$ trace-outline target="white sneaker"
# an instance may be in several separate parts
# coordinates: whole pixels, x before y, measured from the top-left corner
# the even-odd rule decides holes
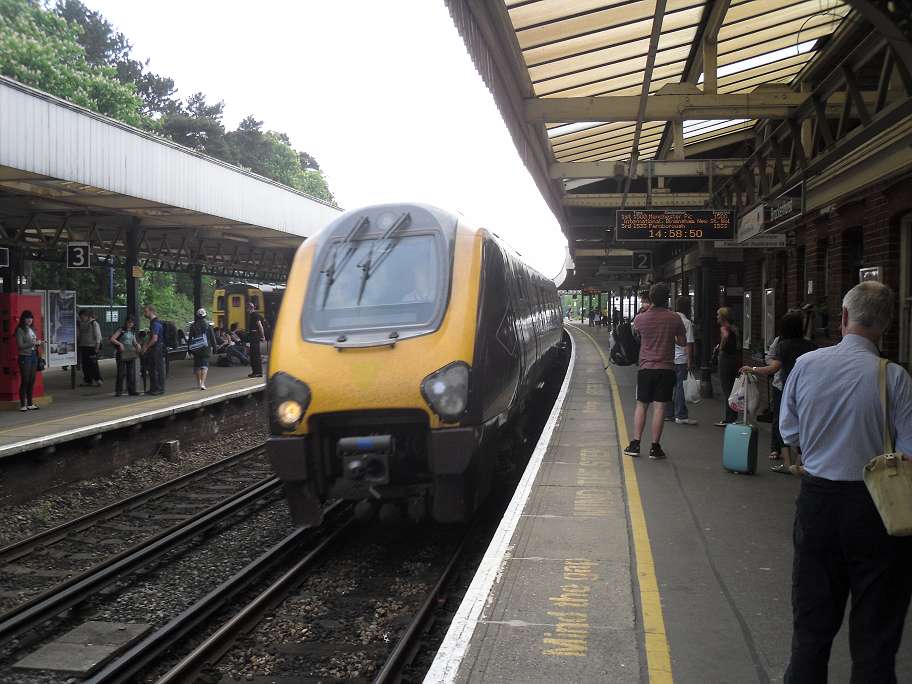
[[[698,421],[694,419],[686,418],[676,418],[675,420],[676,424],[683,425],[697,425]]]
[[[26,406],[21,406],[19,410],[21,412],[25,412],[28,410]]]

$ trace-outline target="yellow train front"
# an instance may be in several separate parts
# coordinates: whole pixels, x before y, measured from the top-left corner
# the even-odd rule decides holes
[[[340,498],[403,507],[416,519],[427,513],[438,522],[467,521],[491,489],[495,474],[497,435],[521,413],[556,357],[562,334],[560,303],[554,283],[524,265],[488,231],[467,226],[462,218],[433,207],[414,204],[377,205],[345,213],[301,247],[296,255],[275,329],[269,365],[270,459],[285,488],[293,519],[298,524],[318,524],[323,500]]]

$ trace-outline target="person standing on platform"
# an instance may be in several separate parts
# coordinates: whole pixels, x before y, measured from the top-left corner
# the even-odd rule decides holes
[[[35,410],[40,409],[33,401],[33,391],[37,373],[39,355],[38,351],[40,342],[33,326],[34,319],[31,311],[25,309],[20,316],[19,322],[15,332],[15,336],[18,354],[18,365],[20,376],[19,398],[20,402],[20,411]]]
[[[786,684],[814,684],[826,682],[831,645],[842,624],[846,603],[850,595],[849,641],[853,663],[851,682],[859,684],[896,684],[895,661],[912,592],[912,537],[889,536],[863,480],[863,467],[874,457],[884,452],[884,427],[893,432],[895,448],[907,461],[912,450],[912,379],[898,364],[888,364],[886,386],[888,426],[884,426],[879,383],[880,354],[876,345],[890,324],[895,307],[893,292],[880,282],[866,281],[852,288],[843,298],[841,327],[843,338],[839,344],[807,353],[798,358],[785,384],[781,406],[780,431],[784,444],[801,447],[804,464],[793,529],[794,556],[792,584],[793,631],[791,657],[784,679]]]
[[[737,331],[732,322],[732,314],[730,309],[725,306],[717,310],[717,322],[720,327],[720,342],[718,346],[718,361],[720,381],[723,395],[722,399],[725,409],[725,416],[714,425],[722,427],[737,420],[737,413],[728,405],[728,399],[732,391],[740,365]]]
[[[247,377],[263,377],[263,373],[261,349],[261,343],[265,338],[265,331],[262,316],[256,312],[255,304],[251,301],[248,306],[249,311],[248,320],[248,329],[250,349],[250,356],[251,372]]]
[[[124,386],[125,382],[128,395],[133,396],[138,395],[136,383],[136,360],[139,356],[140,348],[136,335],[136,322],[132,314],[128,314],[122,326],[110,337],[110,341],[116,350],[117,373],[115,387],[115,396],[119,397],[123,395]]]
[[[157,396],[165,393],[165,359],[164,328],[162,322],[158,319],[155,307],[148,303],[144,309],[144,315],[150,322],[149,332],[146,336],[142,350],[143,357],[148,360],[149,380],[149,395]]]
[[[101,346],[102,338],[100,327],[91,310],[82,308],[79,313],[77,336],[78,357],[84,379],[83,386],[102,386],[102,380],[98,363],[98,354]]]
[[[190,350],[194,360],[194,369],[197,377],[199,390],[206,390],[206,381],[210,356],[217,345],[213,331],[206,318],[208,314],[203,307],[196,311],[196,316],[189,332],[189,343],[191,347],[195,347],[205,339],[205,346]]]
[[[650,307],[635,317],[633,327],[640,339],[639,368],[637,375],[636,404],[634,419],[634,437],[624,452],[627,456],[636,457],[640,456],[640,442],[645,426],[647,411],[651,403],[653,408],[651,427],[653,440],[649,455],[650,459],[664,459],[666,455],[660,445],[665,413],[665,405],[672,400],[675,383],[675,344],[686,346],[686,329],[680,316],[667,309],[669,294],[668,288],[664,284],[658,283],[653,285],[649,293]]]
[[[684,393],[684,382],[687,378],[688,374],[693,368],[693,357],[694,341],[693,324],[689,317],[691,309],[689,296],[682,296],[677,299],[675,310],[685,326],[685,333],[686,345],[675,345],[675,370],[676,380],[674,392],[674,400],[666,405],[666,420],[670,421],[674,420],[677,424],[688,425],[698,425],[697,420],[689,418],[687,405]]]
[[[622,318],[620,310],[614,307],[612,315],[612,334],[617,335],[617,329],[621,322]]]

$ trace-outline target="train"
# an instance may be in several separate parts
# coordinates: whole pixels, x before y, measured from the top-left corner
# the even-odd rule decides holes
[[[554,283],[528,266],[491,231],[470,225],[460,216],[424,204],[384,204],[348,211],[300,246],[295,256],[273,336],[268,375],[269,434],[266,453],[283,485],[293,521],[300,525],[319,525],[323,504],[330,499],[356,500],[356,510],[402,512],[417,521],[429,517],[440,524],[468,521],[494,487],[499,435],[515,424],[559,357],[564,335],[560,302]]]
[[[212,306],[210,312],[216,327],[227,329],[234,323],[242,331],[246,330],[248,313],[248,303],[252,302],[257,312],[270,324],[274,324],[278,314],[284,289],[274,289],[247,283],[229,283],[217,287],[214,292]]]

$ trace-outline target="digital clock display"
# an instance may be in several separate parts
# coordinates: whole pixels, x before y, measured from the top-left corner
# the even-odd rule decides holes
[[[686,210],[645,209],[641,210],[617,210],[616,236],[617,240],[660,240],[664,241],[717,240],[734,240],[734,215],[731,211],[709,210]]]

